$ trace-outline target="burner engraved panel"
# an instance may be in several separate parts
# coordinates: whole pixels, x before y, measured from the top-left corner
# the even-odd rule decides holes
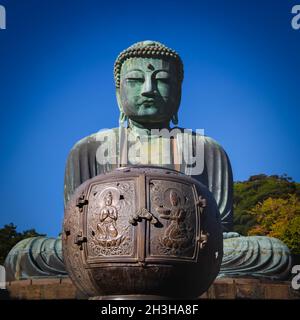
[[[87,211],[87,228],[88,258],[98,257],[121,256],[133,256],[135,248],[135,236],[133,227],[129,222],[129,217],[132,211],[136,211],[136,206],[135,181],[121,181],[93,185],[90,190],[89,195],[89,201]]]
[[[149,244],[150,256],[167,256],[176,258],[194,260],[197,253],[197,243],[198,221],[194,195],[192,186],[187,185],[173,181],[159,180],[151,180],[149,184],[150,190],[150,210],[158,219],[160,223],[159,227],[150,225],[150,239]]]

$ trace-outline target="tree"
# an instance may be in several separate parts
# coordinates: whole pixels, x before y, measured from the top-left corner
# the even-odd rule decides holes
[[[7,255],[14,245],[18,243],[20,241],[26,238],[40,236],[45,236],[44,234],[40,234],[35,231],[35,229],[32,229],[21,232],[17,232],[17,225],[16,227],[13,223],[9,223],[11,224],[4,225],[4,227],[0,229],[0,263],[2,266],[4,262]]]
[[[249,230],[256,224],[255,217],[250,212],[256,205],[270,197],[277,200],[277,198],[286,199],[289,194],[295,194],[300,199],[300,184],[295,182],[285,174],[280,176],[276,175],[268,176],[264,174],[257,174],[259,175],[251,176],[247,181],[239,182],[235,182],[234,187],[234,231],[235,231],[243,235],[247,235]]]
[[[284,242],[290,249],[293,254],[300,254],[300,198],[295,194],[289,194],[286,199],[279,198],[275,199],[270,197],[257,205],[249,211],[255,218],[257,224],[251,228],[248,235],[263,235],[277,238]]]

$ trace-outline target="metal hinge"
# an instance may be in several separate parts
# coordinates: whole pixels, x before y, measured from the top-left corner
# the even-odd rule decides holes
[[[136,213],[136,214],[131,216],[129,220],[129,223],[133,225],[136,225],[138,221],[142,220],[143,219],[150,221],[150,223],[155,225],[158,224],[158,221],[156,217],[145,208],[143,208]]]
[[[200,235],[200,237],[198,238],[200,246],[200,249],[203,249],[206,245],[208,240],[209,234],[210,233],[206,233],[202,231],[204,230],[201,230]]]
[[[87,242],[87,237],[83,236],[83,232],[81,231],[75,236],[74,243],[77,244],[80,248],[81,251],[82,249],[82,244],[86,242]]]
[[[196,204],[199,208],[200,209],[200,213],[202,213],[203,212],[205,207],[207,206],[207,200],[200,195],[198,198],[197,202],[196,203]]]
[[[83,192],[78,198],[76,203],[76,207],[78,207],[80,212],[84,211],[83,210],[83,207],[88,204],[88,200],[85,198],[85,194]]]

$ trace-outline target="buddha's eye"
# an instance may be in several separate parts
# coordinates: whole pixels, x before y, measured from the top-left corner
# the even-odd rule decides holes
[[[170,82],[170,78],[156,78],[157,81],[163,83],[169,84]]]
[[[136,82],[137,83],[142,83],[144,82],[144,78],[138,77],[127,77],[126,80],[126,82],[132,83]]]
[[[127,73],[125,77],[127,83],[135,84],[139,83],[141,84],[145,81],[143,73],[137,70],[135,70]]]
[[[156,81],[160,83],[166,83],[166,84],[170,83],[170,80],[169,73],[165,71],[159,71],[156,75]]]

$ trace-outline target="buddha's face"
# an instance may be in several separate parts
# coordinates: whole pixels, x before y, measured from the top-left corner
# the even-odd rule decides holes
[[[105,198],[105,203],[108,207],[109,206],[112,204],[112,196],[111,195],[107,195]]]
[[[178,202],[178,197],[176,192],[172,192],[174,193],[171,193],[170,198],[171,205],[176,206],[177,206]]]
[[[131,58],[124,62],[121,69],[120,82],[120,87],[117,91],[118,102],[123,112],[132,120],[141,123],[168,123],[173,115],[178,111],[181,95],[181,85],[178,79],[177,69],[175,63],[159,58]]]

